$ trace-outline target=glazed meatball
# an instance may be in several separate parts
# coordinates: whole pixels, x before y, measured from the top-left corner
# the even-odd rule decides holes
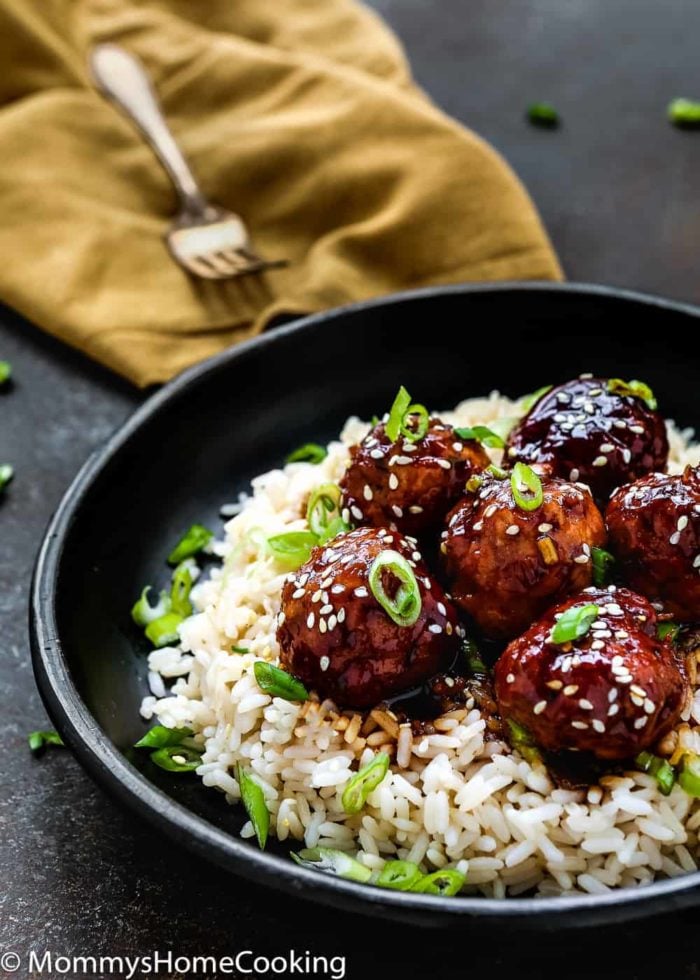
[[[681,620],[700,621],[700,467],[688,467],[682,475],[653,474],[615,491],[606,512],[612,547],[621,564],[626,581],[635,589],[651,599],[663,602],[665,609]]]
[[[541,396],[510,433],[506,457],[511,462],[521,461],[532,465],[539,464],[552,475],[587,484],[598,502],[606,502],[614,488],[656,470],[665,470],[669,448],[664,419],[639,397],[617,393],[616,382],[603,379],[582,378],[553,388]]]
[[[419,535],[441,524],[448,510],[461,494],[468,477],[490,464],[489,458],[478,442],[460,440],[452,427],[443,423],[437,418],[431,418],[425,435],[414,443],[401,435],[393,443],[387,436],[384,423],[376,424],[360,444],[352,447],[350,464],[340,483],[343,493],[344,518],[357,523],[395,528],[406,534]]]
[[[602,517],[588,490],[558,479],[542,479],[542,504],[533,510],[523,510],[515,500],[511,479],[498,479],[485,474],[481,485],[465,496],[449,515],[441,546],[446,576],[456,604],[469,614],[485,636],[495,639],[509,639],[521,632],[555,602],[590,585],[592,581],[591,548],[605,545],[606,536]]]
[[[524,727],[539,746],[548,751],[573,750],[590,752],[599,759],[626,759],[655,744],[678,720],[688,692],[686,677],[669,643],[656,637],[657,615],[649,601],[626,589],[611,586],[607,589],[589,589],[552,609],[521,636],[510,643],[495,665],[495,691],[502,716]],[[584,636],[572,642],[555,643],[551,632],[563,615],[592,604],[599,610]]]
[[[385,528],[359,528],[334,538],[328,545],[314,548],[308,561],[284,583],[277,637],[281,648],[281,665],[322,696],[331,698],[341,707],[368,708],[387,698],[418,685],[451,663],[459,641],[456,612],[438,583],[431,578],[413,541]],[[420,610],[411,625],[399,625],[378,601],[370,584],[370,571],[379,555],[397,555],[406,561],[415,578],[420,599]],[[395,597],[401,584],[391,568],[385,565],[380,582],[389,598]]]

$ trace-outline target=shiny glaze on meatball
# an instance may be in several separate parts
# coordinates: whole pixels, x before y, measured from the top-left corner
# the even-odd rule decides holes
[[[649,601],[626,589],[611,586],[607,589],[590,589],[553,608],[520,637],[511,642],[495,665],[495,690],[502,716],[524,727],[539,746],[548,751],[575,750],[590,752],[599,759],[626,759],[655,744],[678,721],[688,690],[684,673],[669,643],[656,637],[657,615]],[[598,606],[598,617],[584,636],[572,643],[557,645],[549,637],[558,617],[568,610],[591,603]]]
[[[591,548],[604,546],[606,538],[602,517],[587,489],[556,479],[542,479],[543,503],[532,511],[520,509],[514,498],[510,478],[500,480],[485,474],[481,486],[464,497],[449,514],[441,548],[446,575],[455,603],[468,613],[484,634],[491,638],[511,638],[524,630],[553,603],[590,585],[592,581]]]
[[[539,464],[552,475],[589,485],[597,501],[605,503],[614,488],[656,470],[665,470],[669,448],[664,420],[657,412],[650,409],[641,398],[610,392],[606,379],[582,378],[556,387],[541,396],[509,434],[506,458],[511,463],[519,461],[532,465]]]
[[[606,519],[610,533],[612,548],[621,563],[625,579],[632,587],[649,598],[663,602],[665,609],[681,620],[700,621],[700,467],[693,468],[688,466],[682,475],[653,474],[615,491],[606,512]]]
[[[308,561],[283,584],[282,606],[277,633],[281,665],[322,696],[331,698],[341,707],[365,708],[418,685],[450,664],[458,644],[456,611],[437,582],[430,575],[413,541],[385,528],[360,528],[340,535],[326,545],[314,548]],[[369,584],[369,571],[379,553],[394,550],[411,564],[420,590],[421,608],[415,624],[403,627],[394,622],[372,593]],[[390,595],[397,583],[389,571],[383,583]]]
[[[352,447],[349,466],[340,483],[346,520],[362,524],[395,528],[406,534],[420,535],[440,524],[451,506],[460,497],[468,477],[489,465],[490,459],[477,441],[459,439],[453,428],[432,417],[424,436],[413,443],[401,435],[393,443],[387,436],[384,423],[376,424],[359,445]]]

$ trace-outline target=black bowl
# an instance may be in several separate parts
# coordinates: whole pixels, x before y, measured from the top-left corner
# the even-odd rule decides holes
[[[70,747],[100,784],[177,843],[234,872],[306,897],[355,910],[432,926],[466,918],[552,927],[627,919],[698,902],[700,873],[599,897],[493,900],[475,897],[445,898],[380,890],[301,869],[286,856],[288,849],[274,842],[266,853],[238,836],[244,814],[193,778],[164,773],[130,748],[146,729],[138,711],[146,686],[145,650],[130,623],[129,608],[144,583],[163,581],[163,558],[184,528],[199,520],[217,527],[218,507],[246,487],[251,477],[280,463],[290,449],[304,442],[330,440],[350,413],[368,417],[385,409],[400,383],[426,404],[440,408],[496,388],[513,396],[586,372],[646,380],[657,392],[663,412],[685,426],[700,423],[695,390],[696,370],[687,345],[699,325],[699,310],[657,299],[600,287],[536,284],[443,287],[399,295],[311,317],[262,336],[190,370],[156,393],[85,465],[69,489],[49,527],[36,565],[31,604],[32,649],[37,680],[49,713]]]

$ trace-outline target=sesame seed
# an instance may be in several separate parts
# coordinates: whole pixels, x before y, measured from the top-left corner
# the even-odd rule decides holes
[[[447,611],[445,606],[443,602],[438,602],[437,604],[437,608],[438,610],[443,616],[446,615]]]
[[[315,619],[315,615],[313,611],[309,613],[307,618],[306,623],[308,629],[312,629],[314,625]]]
[[[564,684],[559,680],[555,679],[546,683],[547,687],[553,690],[560,690]]]
[[[320,582],[320,588],[324,590],[329,588],[333,582],[333,577],[327,577]]]
[[[590,726],[585,722],[575,720],[571,722],[571,726],[579,730],[586,730]]]
[[[435,634],[439,634],[442,633],[443,629],[439,624],[430,624],[429,628],[428,626],[429,631]]]
[[[646,715],[635,720],[634,725],[634,729],[638,730],[642,729],[647,724],[648,718]]]
[[[515,681],[515,677],[514,674],[510,673],[506,676],[506,682],[510,684],[511,684]]]
[[[360,598],[366,597],[368,596],[368,592],[367,588],[363,586],[358,586],[354,591],[354,595]]]
[[[593,710],[593,704],[587,699],[580,699],[578,702],[579,707],[584,710]]]
[[[548,703],[544,700],[540,701],[534,706],[533,711],[534,714],[537,715],[541,714],[545,709]]]
[[[363,513],[361,509],[356,505],[352,505],[350,509],[353,516],[358,520],[363,520]]]
[[[423,580],[426,589],[429,590],[431,589],[431,580],[427,577],[426,576]]]
[[[300,576],[297,583],[299,587],[304,586],[307,582],[309,578],[309,574],[310,573],[306,572],[301,576]]]
[[[455,682],[454,678],[450,677],[446,677],[445,679],[445,683],[448,687],[452,688],[454,686]]]
[[[630,425],[630,427],[629,427],[631,431],[637,434],[644,434],[645,430],[643,426],[639,425]]]
[[[344,522],[344,523],[348,524],[350,521],[350,513],[349,508],[346,507],[342,509],[341,516]]]
[[[599,733],[603,733],[606,731],[605,724],[601,721],[597,719],[593,719],[591,723],[594,730]]]
[[[342,594],[345,590],[345,586],[341,584],[336,584],[332,586],[331,591],[332,594]]]
[[[333,615],[329,616],[328,623],[328,632],[332,631],[335,627],[337,623],[337,617],[334,613]]]
[[[485,509],[484,514],[484,518],[489,518],[495,513],[497,509],[496,505],[492,504]]]
[[[418,447],[408,442],[404,441],[402,447],[404,453],[412,453],[416,451]]]
[[[602,443],[599,448],[601,453],[607,454],[613,452],[615,447],[612,443]]]
[[[630,448],[623,448],[622,453],[623,460],[625,464],[629,464],[631,460],[632,454]]]
[[[630,691],[643,698],[646,697],[646,691],[637,684],[632,684],[630,690]]]
[[[363,496],[366,501],[371,501],[373,498],[373,492],[369,485],[364,485],[363,492]]]
[[[416,550],[417,551],[413,551],[412,556],[413,560],[418,561],[420,561],[422,556],[420,552]]]
[[[383,543],[388,544],[392,543],[394,539],[393,535],[387,534],[385,534],[382,538]]]
[[[286,614],[282,609],[278,615],[278,620],[279,626],[283,624],[286,618]]]
[[[688,516],[684,515],[678,518],[677,527],[678,531],[683,531],[688,525]]]
[[[510,447],[508,450],[508,455],[510,458],[514,458],[517,454],[518,450],[514,447]]]
[[[589,380],[593,378],[593,376],[592,372],[591,372],[580,373],[579,378],[581,380]]]
[[[514,536],[518,534],[520,530],[519,526],[514,524],[510,526],[506,529],[506,534],[510,536]]]
[[[580,564],[585,564],[589,562],[590,558],[587,554],[582,554],[574,558],[574,562]]]
[[[629,634],[626,630],[616,630],[614,635],[618,639],[623,639],[628,638]]]
[[[384,454],[382,450],[378,449],[372,449],[370,453],[370,457],[374,459],[382,459]]]
[[[677,545],[680,540],[680,532],[676,530],[670,537],[668,542],[672,545]]]
[[[323,672],[327,671],[330,665],[330,658],[327,656],[322,656],[320,660],[320,668]]]
[[[644,698],[641,698],[637,695],[631,693],[630,699],[635,706],[639,707],[643,707],[644,703]]]
[[[646,698],[644,702],[644,709],[647,714],[653,714],[656,707],[654,703],[650,698]]]
[[[538,531],[543,534],[547,533],[552,530],[553,526],[549,523],[543,523],[538,526]]]
[[[337,615],[337,619],[338,623],[343,623],[346,617],[346,611],[344,607],[343,607],[338,611]]]
[[[606,457],[602,455],[598,455],[593,461],[592,465],[595,467],[602,467],[606,465],[608,461]]]
[[[322,619],[319,619],[319,629],[320,633],[325,634],[327,630],[327,624],[326,620]]]
[[[315,603],[320,601],[323,593],[321,589],[317,589],[313,594],[311,598],[311,601]]]
[[[327,615],[333,611],[333,606],[329,604],[325,604],[327,605],[322,606],[319,611],[319,615]]]
[[[442,542],[440,546],[440,550],[442,554],[446,554],[447,552],[447,548],[445,542]]]
[[[391,473],[389,477],[388,485],[391,490],[396,490],[399,485],[399,481],[397,476],[395,473]]]
[[[618,714],[619,710],[619,706],[617,703],[613,703],[608,710],[608,717],[613,717]]]
[[[392,505],[392,511],[396,517],[401,518],[403,517],[403,510],[400,506],[396,505]]]
[[[608,694],[608,701],[611,703],[617,700],[618,696],[618,691],[616,688],[612,688]]]
[[[600,650],[605,647],[605,643],[601,640],[594,640],[589,647],[593,650]]]
[[[473,525],[473,530],[476,531],[481,531],[483,528],[483,520],[480,520]]]
[[[463,443],[459,442],[454,442],[452,445],[453,450],[458,453],[462,452],[463,448],[464,448]]]
[[[631,684],[633,680],[632,676],[628,673],[626,676],[620,675],[617,676],[617,682],[620,684]]]
[[[409,508],[409,512],[412,514],[419,514],[423,512],[423,507],[419,505],[411,505]]]
[[[446,470],[450,470],[452,465],[450,461],[445,459],[438,459],[437,462],[439,466]]]
[[[328,604],[329,600],[328,594],[327,591],[323,591],[322,596],[322,603],[324,604]]]
[[[579,468],[572,468],[569,474],[570,482],[574,482],[578,481],[580,474]]]
[[[451,623],[447,622],[445,626],[445,631],[448,635],[452,635],[453,631],[453,627]]]
[[[401,456],[397,456],[393,457],[393,461],[397,465],[407,465],[412,462],[411,457],[403,455]]]
[[[693,561],[693,567],[696,568],[700,568],[700,554],[699,554],[697,555],[696,555]]]
[[[567,685],[563,690],[564,695],[568,696],[572,696],[577,693],[578,689],[579,689],[578,685],[573,684],[571,685]]]
[[[303,588],[298,588],[292,595],[292,599],[298,599],[302,598],[305,594],[305,589]]]

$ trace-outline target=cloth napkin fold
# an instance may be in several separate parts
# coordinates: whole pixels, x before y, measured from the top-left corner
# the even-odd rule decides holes
[[[439,111],[413,83],[401,46],[375,14],[352,0],[5,0],[0,8],[0,207],[0,298],[43,328],[141,385],[164,381],[187,366],[261,330],[278,316],[302,314],[405,288],[464,280],[557,279],[561,271],[532,203],[513,172],[486,143]],[[86,64],[90,45],[107,39],[121,44],[142,59],[155,84],[169,122],[208,197],[244,216],[257,248],[266,256],[291,260],[287,269],[223,283],[193,280],[172,261],[162,239],[177,202],[167,178],[131,124],[91,89]]]

